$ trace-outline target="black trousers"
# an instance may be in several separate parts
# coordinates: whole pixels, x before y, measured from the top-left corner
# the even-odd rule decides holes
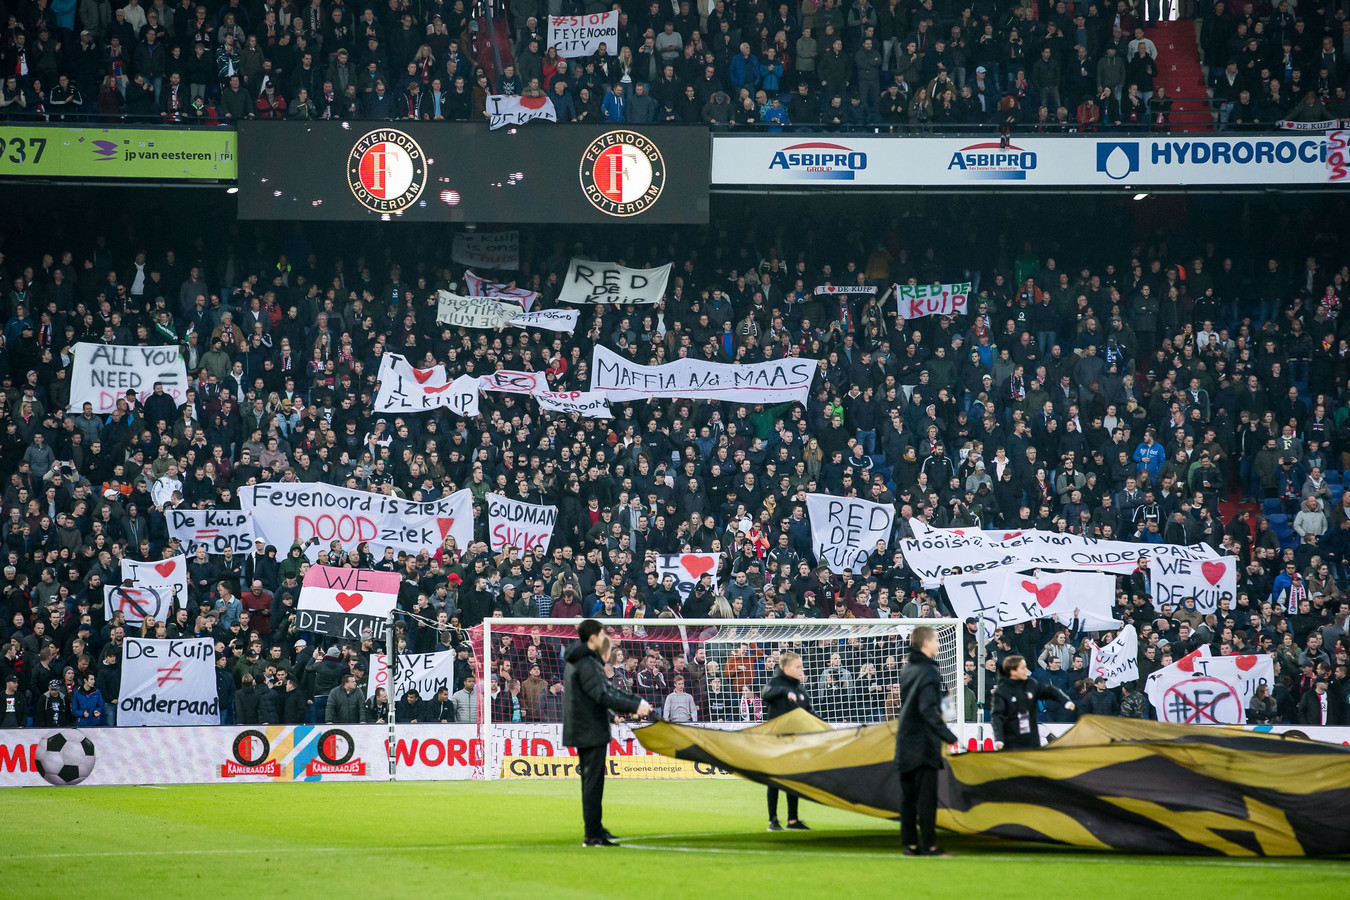
[[[906,847],[919,846],[925,849],[936,845],[935,827],[937,804],[937,785],[938,769],[924,766],[900,773],[901,791],[901,841]]]
[[[585,839],[603,838],[602,809],[608,744],[593,747],[577,748],[578,762],[581,784],[583,817]]]
[[[767,788],[767,805],[770,820],[777,820],[778,804],[780,789],[770,784]],[[788,820],[791,821],[799,819],[799,796],[789,791],[782,791],[787,797]]]

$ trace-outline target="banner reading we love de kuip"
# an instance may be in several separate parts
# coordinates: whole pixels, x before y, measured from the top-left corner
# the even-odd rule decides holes
[[[313,565],[306,570],[298,603],[296,625],[299,630],[321,633],[347,640],[359,640],[363,629],[371,628],[375,640],[383,640],[389,612],[397,602],[401,579],[399,573],[363,569]]]

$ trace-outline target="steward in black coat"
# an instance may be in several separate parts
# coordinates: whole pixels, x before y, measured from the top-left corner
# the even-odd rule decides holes
[[[1000,678],[993,695],[991,718],[996,742],[1002,744],[1004,749],[1018,750],[1039,748],[1041,743],[1038,725],[1038,701],[1042,700],[1070,705],[1071,699],[1062,691],[1050,683],[1042,684],[1033,678],[1015,680],[1005,675]]]

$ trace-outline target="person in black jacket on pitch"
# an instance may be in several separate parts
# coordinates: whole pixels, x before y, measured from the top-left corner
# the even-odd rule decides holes
[[[803,664],[800,655],[791,651],[784,651],[779,657],[779,670],[769,681],[761,694],[765,721],[785,714],[796,708],[812,711],[809,695],[802,687],[804,680]],[[767,787],[767,802],[769,814],[768,831],[784,830],[777,817],[779,788],[771,784]],[[787,795],[788,821],[786,828],[792,830],[810,830],[798,817],[799,796],[788,790]]]
[[[1051,683],[1042,684],[1030,676],[1025,658],[1019,655],[1009,655],[1001,662],[1001,676],[993,695],[991,721],[994,729],[995,749],[1038,749],[1041,743],[1037,722],[1038,701],[1045,700],[1062,704],[1066,710],[1073,711],[1074,704],[1065,693]]]
[[[631,694],[616,690],[605,677],[604,665],[608,658],[611,642],[598,621],[586,618],[577,627],[579,639],[570,646],[565,655],[564,690],[563,744],[576,748],[581,779],[585,847],[615,846],[614,837],[602,824],[602,805],[607,749],[610,742],[611,711],[648,716],[652,712],[649,703]]]
[[[936,843],[937,776],[942,764],[942,744],[955,744],[959,739],[946,725],[942,712],[943,687],[940,671],[935,659],[939,646],[936,629],[921,625],[913,629],[907,662],[900,675],[901,705],[897,728],[896,764],[901,784],[901,834],[905,856],[948,855]]]

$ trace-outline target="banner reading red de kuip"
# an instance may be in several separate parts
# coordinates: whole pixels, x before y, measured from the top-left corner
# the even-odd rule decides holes
[[[321,633],[348,640],[358,640],[364,627],[372,629],[375,639],[382,639],[389,612],[397,602],[401,578],[398,573],[372,570],[313,565],[305,573],[297,609],[297,630]]]
[[[903,319],[912,319],[932,315],[957,315],[966,314],[968,307],[968,297],[972,290],[972,282],[924,285],[896,285],[895,289],[897,297],[899,317]]]
[[[303,544],[310,559],[317,558],[318,551],[336,539],[344,550],[354,550],[364,541],[378,559],[387,546],[400,553],[436,552],[447,535],[454,537],[461,551],[473,540],[472,494],[466,489],[429,503],[421,503],[394,496],[353,490],[316,483],[272,483],[242,487],[240,491],[241,506],[253,516],[255,535],[278,548],[287,548],[296,543]],[[312,538],[318,538],[318,544],[308,544]]]

